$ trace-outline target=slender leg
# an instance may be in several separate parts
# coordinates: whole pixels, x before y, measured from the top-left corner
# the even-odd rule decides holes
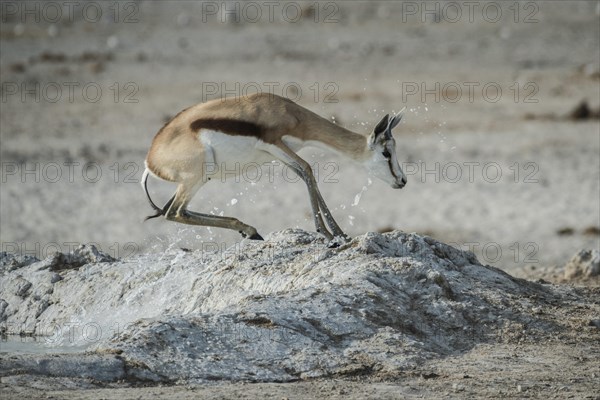
[[[350,238],[344,233],[336,222],[328,208],[318,188],[318,186],[310,165],[283,143],[278,143],[277,147],[281,149],[284,155],[275,155],[279,158],[297,173],[306,182],[313,207],[313,212],[315,215],[315,222],[318,231],[320,228],[319,224],[324,225],[321,216],[322,214],[333,232],[332,238],[325,234],[330,241],[335,236],[340,238],[345,241]],[[318,210],[315,213],[315,209],[315,202]]]
[[[186,208],[193,195],[197,189],[190,185],[186,185],[182,183],[178,188],[174,198],[169,208],[166,213],[165,217],[169,220],[192,225],[197,225],[224,228],[238,231],[245,237],[255,240],[264,240],[255,228],[243,223],[236,218],[216,216],[208,214],[199,213],[187,210]]]
[[[307,177],[307,175],[297,165],[283,161],[289,167],[299,176],[304,180],[308,188],[312,211],[313,216],[315,225],[317,232],[322,233],[328,240],[332,240],[334,236],[326,227],[323,221],[318,199],[313,197],[313,185]]]
[[[324,200],[319,190],[317,185],[315,183],[316,192],[319,205],[320,209],[327,224],[332,231],[334,236],[341,237],[346,240],[350,239],[342,230],[337,223],[333,217]],[[292,165],[288,165],[294,172],[304,179],[303,173],[301,169],[297,169]]]
[[[344,233],[337,223],[333,217],[324,200],[319,190],[317,188],[317,193],[320,207],[324,215],[328,225],[333,232],[334,236],[343,238],[345,241],[349,241],[350,237]]]

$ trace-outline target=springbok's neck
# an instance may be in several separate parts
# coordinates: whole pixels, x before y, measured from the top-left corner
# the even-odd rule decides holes
[[[308,140],[314,140],[319,142],[324,146],[353,160],[361,163],[366,160],[368,148],[367,137],[363,135],[356,133],[327,121],[328,123],[317,130],[318,134],[313,136]]]

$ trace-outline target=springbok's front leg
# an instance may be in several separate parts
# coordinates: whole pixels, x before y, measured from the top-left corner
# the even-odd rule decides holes
[[[277,147],[282,150],[284,155],[278,155],[279,158],[291,168],[304,180],[307,185],[313,209],[313,214],[315,214],[315,224],[318,231],[321,232],[330,240],[337,238],[347,242],[350,238],[344,233],[336,222],[328,208],[318,188],[318,186],[310,165],[283,143],[279,143]],[[334,235],[331,235],[324,225],[321,215],[323,215]]]
[[[319,190],[317,185],[315,183],[315,190],[320,209],[329,227],[333,232],[333,236],[342,238],[346,241],[350,241],[350,237],[345,234],[339,226],[333,217],[324,200]],[[296,174],[305,180],[303,171],[293,165],[288,165]]]
[[[333,217],[324,200],[320,192],[317,187],[317,194],[321,210],[322,210],[328,225],[333,232],[334,236],[340,238],[344,241],[347,242],[351,240],[351,238],[343,232]]]
[[[330,241],[333,239],[335,234],[330,233],[323,221],[323,216],[320,207],[318,197],[314,194],[317,189],[315,180],[310,178],[313,176],[311,169],[307,172],[295,164],[285,164],[289,167],[303,179],[307,185],[315,225],[317,232],[321,233]],[[324,216],[327,220],[327,215]]]
[[[192,225],[196,225],[223,228],[239,231],[238,232],[244,237],[254,240],[263,240],[262,236],[258,234],[257,230],[253,227],[242,222],[235,218],[229,217],[224,217],[199,213],[187,210],[187,206],[197,188],[192,189],[191,185],[180,184],[172,201],[168,209],[165,213],[165,217],[169,220]]]

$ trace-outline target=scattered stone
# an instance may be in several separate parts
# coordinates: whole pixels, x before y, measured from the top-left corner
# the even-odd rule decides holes
[[[596,111],[593,111],[588,104],[587,100],[583,100],[569,113],[568,118],[569,119],[578,121],[581,120],[596,119],[600,118],[600,109]]]
[[[539,114],[531,113],[527,113],[523,115],[523,119],[528,120],[538,120],[551,121],[555,121],[560,119],[557,115],[557,114],[551,112],[549,113]]]
[[[80,55],[74,58],[77,62],[105,62],[112,61],[114,57],[112,52],[103,52],[85,51]]]
[[[577,278],[591,278],[600,275],[600,251],[596,249],[592,250],[581,250],[565,265],[565,279],[569,280]]]
[[[71,73],[71,69],[66,65],[65,65],[56,69],[56,75],[63,76],[69,76]]]
[[[39,61],[41,62],[54,63],[62,63],[67,61],[67,56],[63,53],[55,53],[48,51],[44,51],[39,57]]]
[[[593,236],[597,236],[600,235],[600,227],[594,226],[590,226],[586,228],[585,228],[582,233],[585,235]]]
[[[569,236],[574,234],[575,232],[575,230],[573,228],[569,227],[564,227],[566,228],[561,228],[556,231],[557,234],[561,236]]]
[[[16,62],[9,65],[9,68],[11,72],[20,73],[24,73],[26,70],[26,66],[24,63],[20,62]]]
[[[94,62],[89,65],[89,69],[91,73],[96,74],[103,72],[105,69],[104,63],[100,62]]]

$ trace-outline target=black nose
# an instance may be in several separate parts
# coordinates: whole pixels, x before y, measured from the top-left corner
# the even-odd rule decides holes
[[[406,177],[403,177],[401,181],[402,182],[402,186],[405,186],[407,182],[407,181]]]

